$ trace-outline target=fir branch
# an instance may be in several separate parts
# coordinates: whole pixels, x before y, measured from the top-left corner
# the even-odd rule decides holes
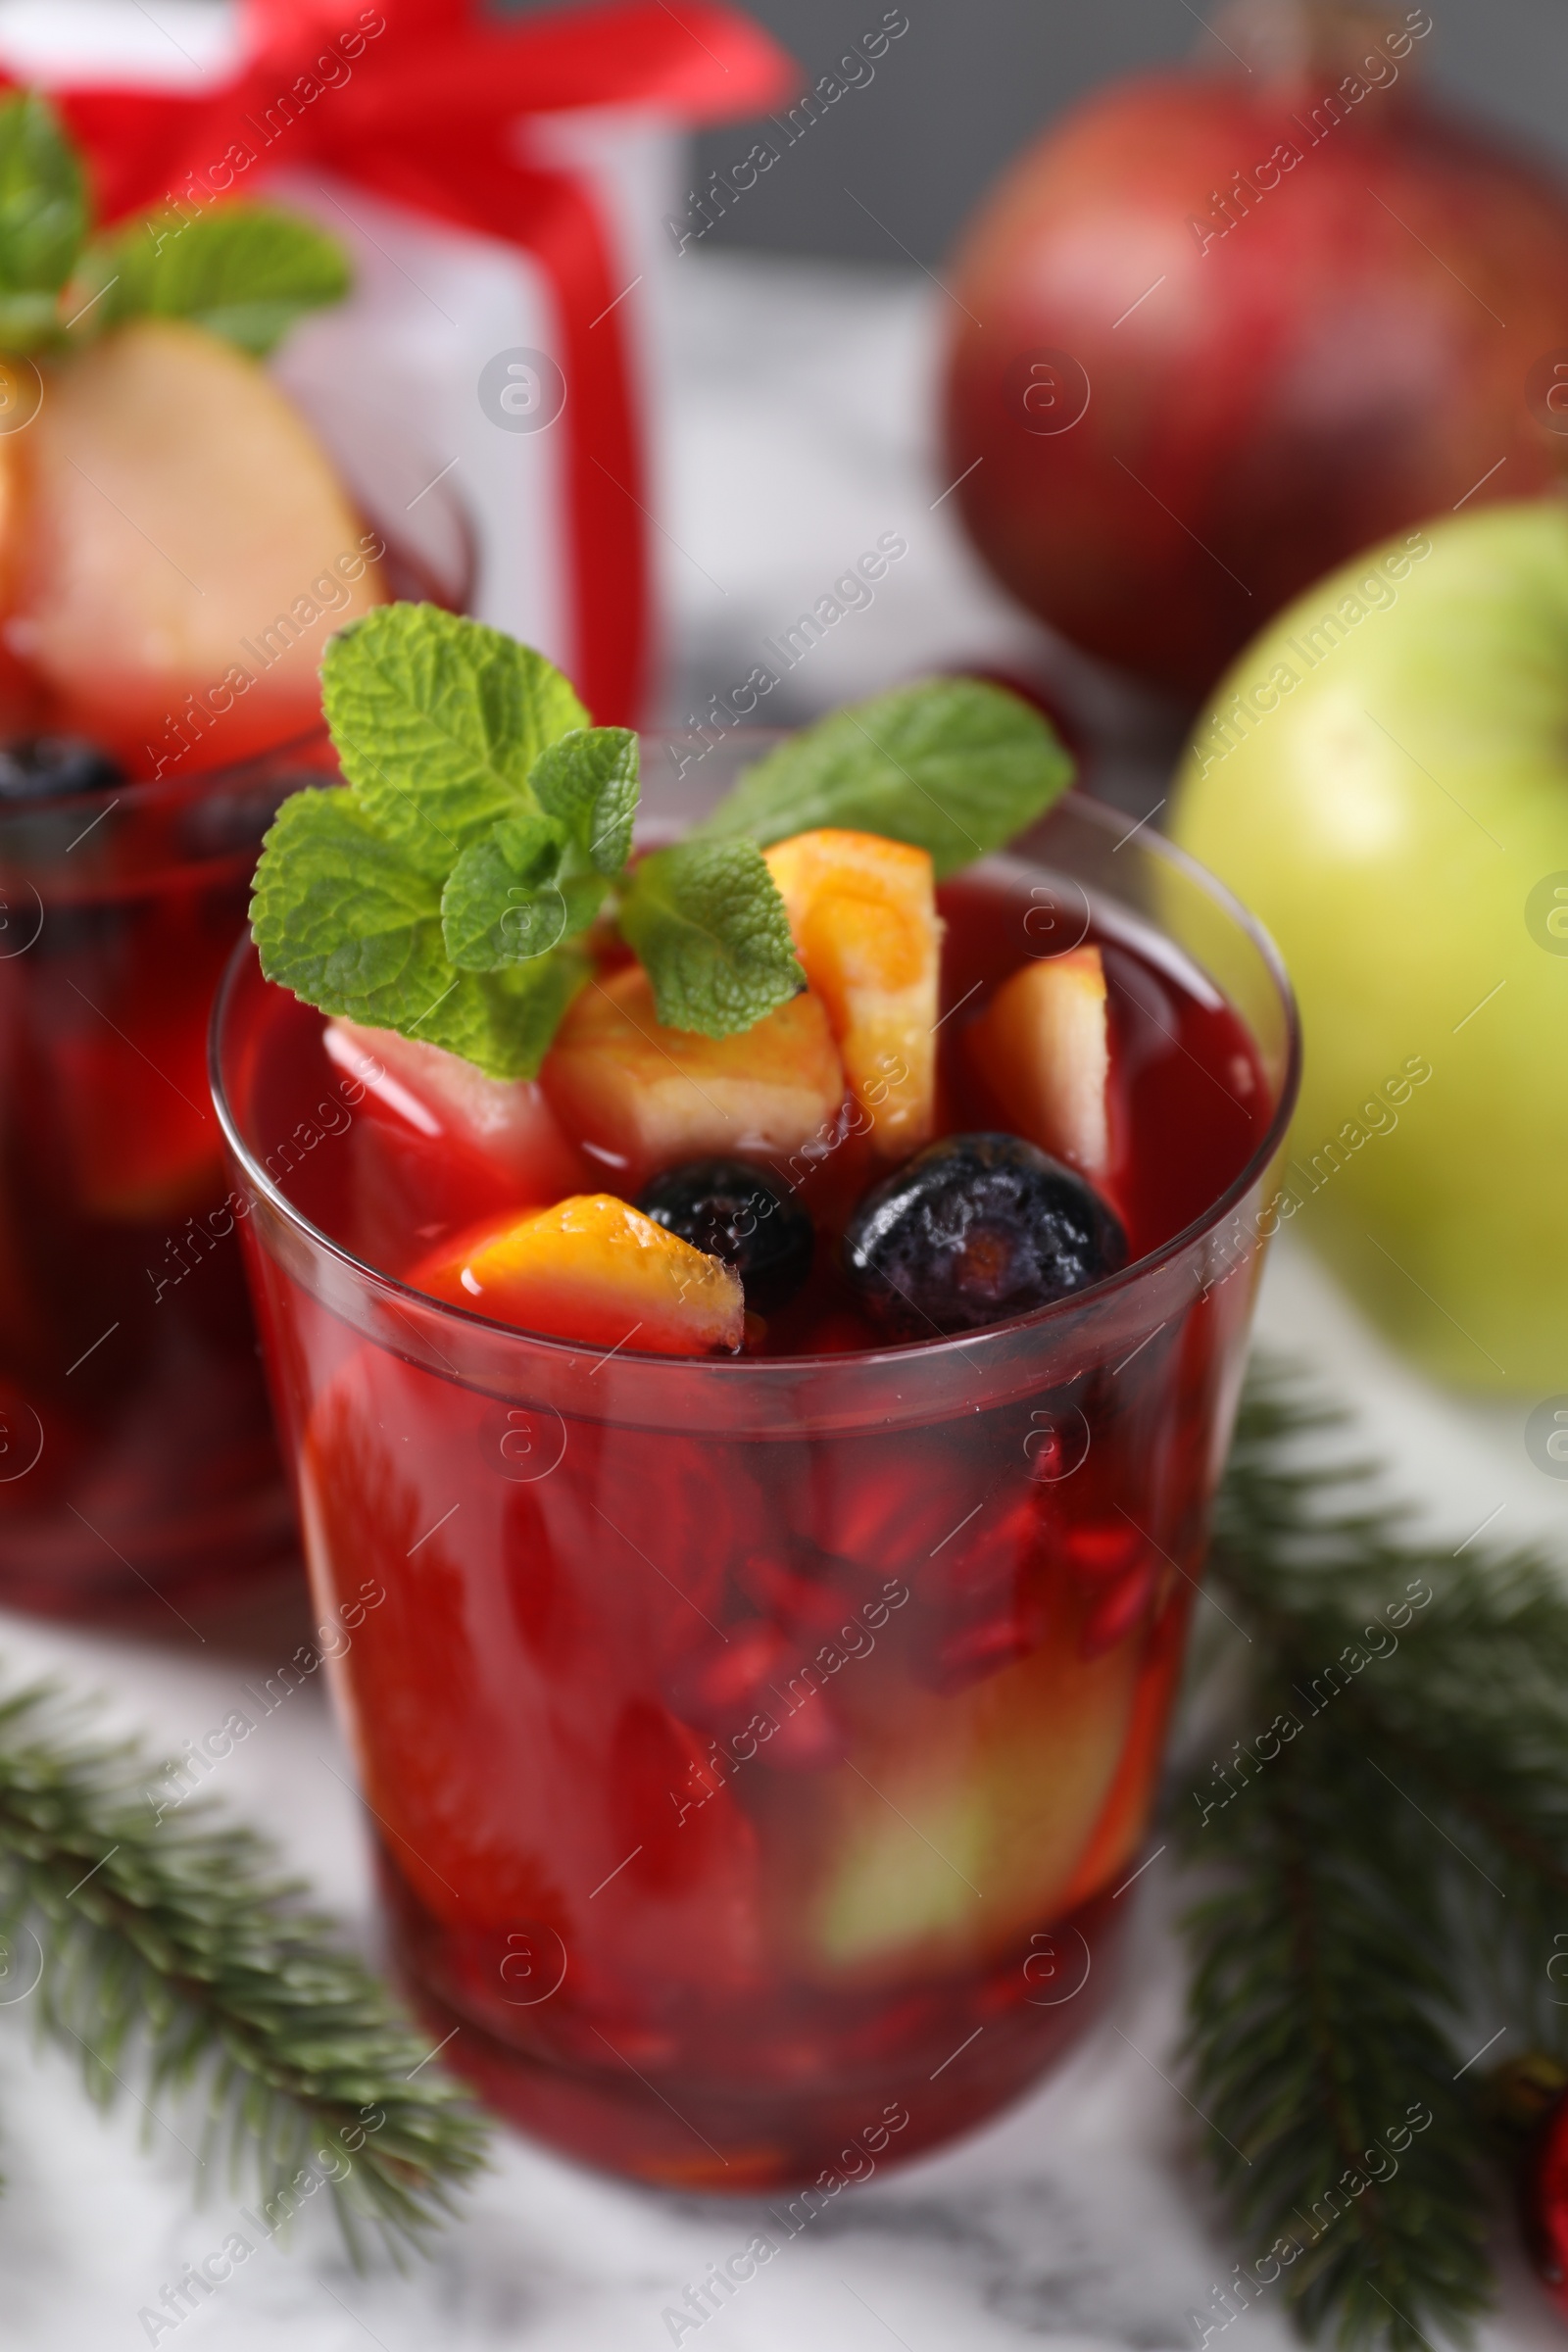
[[[1498,2059],[1542,2048],[1568,2054],[1568,1601],[1560,1575],[1541,1553],[1425,1544],[1380,1495],[1369,1464],[1324,1458],[1324,1441],[1345,1425],[1276,1366],[1252,1374],[1217,1513],[1209,1573],[1250,1638],[1237,1737],[1202,1788],[1177,1790],[1176,1823],[1207,1885],[1186,1923],[1194,1956],[1189,2045],[1195,2099],[1211,2124],[1211,2156],[1240,2225],[1283,2266],[1283,2287],[1305,2333],[1409,2352],[1430,2332],[1461,2339],[1492,2295],[1486,2237],[1488,2144],[1473,2068],[1492,2035]]]
[[[368,2230],[397,2256],[453,2210],[453,2193],[482,2165],[486,2127],[455,2082],[421,2064],[429,2054],[377,1979],[336,1942],[332,1923],[303,1902],[300,1883],[280,1877],[267,1842],[198,1803],[163,1813],[148,1798],[156,1767],[139,1745],[93,1741],[52,1689],[31,1686],[0,1701],[0,1945],[17,1997],[36,1969],[32,2000],[37,2027],[79,2059],[88,2092],[105,2107],[125,2093],[182,2139],[196,2111],[202,2184],[250,2187],[275,2221],[326,2180],[352,2256],[363,2260]]]
[[[1195,2097],[1212,2126],[1214,2166],[1247,2240],[1278,2277],[1304,2331],[1413,2352],[1426,2332],[1486,2305],[1488,2280],[1479,2216],[1485,2203],[1468,2106],[1452,2080],[1460,2063],[1439,2023],[1448,1985],[1432,1956],[1443,1940],[1421,1874],[1397,1868],[1375,1835],[1348,1835],[1351,1822],[1371,1832],[1383,1817],[1375,1776],[1339,1739],[1305,1771],[1288,1747],[1255,1788],[1207,1823],[1221,1834],[1204,1855],[1218,1882],[1186,1922],[1197,1963],[1190,1992]]]

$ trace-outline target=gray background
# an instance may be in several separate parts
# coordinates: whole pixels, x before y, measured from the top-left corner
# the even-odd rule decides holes
[[[1224,24],[1222,11],[1178,0],[901,0],[911,29],[890,47],[869,85],[850,91],[703,240],[705,248],[727,245],[907,264],[905,252],[924,264],[939,262],[968,211],[1006,161],[1043,125],[1095,84],[1131,70],[1198,61],[1226,68],[1226,51],[1204,23]],[[1510,133],[1553,152],[1568,168],[1568,0],[1426,0],[1436,27],[1420,52],[1430,79]],[[879,25],[887,0],[750,0],[750,12],[785,45],[814,81],[860,33]],[[744,157],[755,133],[731,123],[698,140],[697,176]]]

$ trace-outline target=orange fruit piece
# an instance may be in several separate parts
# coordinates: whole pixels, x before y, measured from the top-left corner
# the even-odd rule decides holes
[[[966,1034],[966,1051],[1019,1135],[1092,1179],[1103,1181],[1111,1161],[1107,1099],[1109,1053],[1104,971],[1100,948],[1087,945],[1053,958],[1028,963],[1006,981]]]
[[[736,1353],[744,1337],[744,1294],[735,1270],[686,1243],[612,1195],[574,1195],[544,1210],[491,1220],[455,1246],[446,1243],[410,1277],[416,1288],[523,1329],[602,1348],[666,1354]]]
[[[931,1138],[934,1126],[935,1047],[942,926],[936,912],[930,854],[869,833],[820,828],[772,845],[763,855],[786,906],[798,955],[812,990],[824,1003],[853,1095],[870,1119],[870,1146],[882,1159],[902,1159]]]
[[[772,1158],[788,1155],[837,1117],[845,1092],[844,1072],[822,1002],[803,992],[743,1033],[717,1040],[659,1024],[651,984],[641,966],[630,965],[591,984],[575,998],[539,1074],[546,1095],[566,1130],[626,1170],[634,1182],[684,1160],[711,1154]]]
[[[114,330],[89,351],[51,369],[36,418],[2,444],[11,480],[0,503],[5,646],[58,701],[51,722],[102,742],[145,773],[162,755],[191,770],[243,756],[311,728],[319,718],[318,669],[326,635],[388,596],[368,534],[305,421],[253,359],[189,321],[146,318]]]

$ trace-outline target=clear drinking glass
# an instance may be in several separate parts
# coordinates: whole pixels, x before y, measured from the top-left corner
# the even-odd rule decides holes
[[[320,1050],[321,1017],[263,981],[251,950],[238,951],[214,1021],[214,1073],[263,1342],[321,1620],[339,1627],[332,1682],[360,1772],[399,1968],[447,2055],[520,2126],[566,2153],[650,2181],[718,2191],[845,2179],[962,2131],[1022,2090],[1083,2027],[1103,1987],[1143,1838],[1241,1375],[1276,1161],[1296,1086],[1298,1040],[1289,990],[1268,942],[1217,885],[1166,844],[1073,797],[1017,849],[948,886],[948,1003],[959,1004],[974,956],[991,972],[1075,945],[1090,925],[1247,1034],[1253,1143],[1161,1246],[1088,1295],[958,1339],[796,1358],[674,1359],[542,1340],[427,1298],[327,1236],[352,1188],[359,1098]],[[643,809],[653,832],[704,809],[759,739],[649,748]],[[1190,1081],[1198,1120],[1210,1071]]]
[[[246,910],[261,838],[282,799],[305,784],[340,781],[324,726],[236,763],[82,793],[0,803],[0,1602],[56,1614],[135,1617],[216,1596],[296,1556],[297,1542],[268,1411],[204,1060],[212,1001]],[[407,506],[440,464],[371,415],[351,431],[342,410],[335,413],[360,509],[385,541],[392,592],[464,608],[472,589],[472,547],[465,514],[445,483]]]

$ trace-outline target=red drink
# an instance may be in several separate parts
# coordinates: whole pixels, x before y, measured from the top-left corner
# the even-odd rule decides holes
[[[1121,828],[1088,803],[1065,803],[1037,833],[1043,866],[994,859],[944,889],[945,1127],[1001,1123],[963,1065],[962,1029],[999,983],[1091,902],[1112,995],[1114,1196],[1130,1237],[1128,1271],[1034,1314],[958,1338],[889,1348],[860,1321],[828,1250],[759,1354],[727,1360],[643,1357],[532,1337],[436,1303],[397,1279],[446,1234],[495,1209],[477,1171],[349,1084],[322,1048],[323,1021],[238,961],[218,1019],[219,1084],[240,1181],[253,1199],[246,1248],[320,1608],[346,1626],[337,1685],[360,1764],[402,1966],[452,2059],[514,2119],[572,2154],[660,2182],[734,2190],[855,2173],[858,2149],[906,2155],[975,2122],[1023,2087],[1083,2025],[1104,1984],[1122,1886],[1137,1865],[1240,1373],[1260,1244],[1262,1190],[1295,1087],[1291,1009],[1266,948],[1203,879],[1156,842],[1112,846]],[[279,1143],[315,1130],[319,1140],[282,1165]],[[808,1181],[832,1188],[832,1152]]]
[[[270,1418],[204,1058],[213,996],[246,912],[260,841],[282,799],[305,784],[339,781],[325,730],[235,765],[220,719],[163,776],[85,792],[0,801],[0,1600],[55,1614],[153,1616],[233,1592],[248,1577],[294,1560],[298,1544]],[[471,560],[461,510],[430,502],[413,518],[423,538],[388,547],[386,566],[393,593],[461,603]],[[363,431],[360,455],[401,507],[408,482],[429,481],[421,453]]]
[[[0,965],[0,1593],[10,1603],[70,1614],[231,1579],[290,1556],[293,1531],[271,1441],[217,1131],[205,1095],[202,1054],[208,1010],[245,911],[258,842],[282,795],[310,776],[335,780],[325,740],[308,754],[213,778],[101,791],[0,815],[9,956]]]

